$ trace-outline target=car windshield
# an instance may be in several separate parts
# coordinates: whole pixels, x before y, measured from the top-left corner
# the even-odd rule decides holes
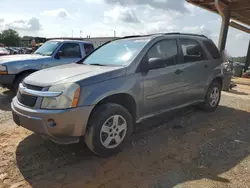
[[[84,64],[92,65],[109,66],[122,66],[130,64],[132,61],[139,53],[142,49],[149,41],[149,39],[123,39],[121,40],[117,40],[109,43],[103,46],[94,52],[88,57],[84,60]]]
[[[55,50],[56,50],[60,43],[59,41],[49,41],[45,43],[42,46],[36,50],[34,54],[37,54],[47,56],[51,56]]]

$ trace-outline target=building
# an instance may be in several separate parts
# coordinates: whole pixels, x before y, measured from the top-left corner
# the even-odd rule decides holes
[[[21,38],[20,45],[22,47],[30,47],[31,45],[32,40],[35,40],[36,43],[42,43],[46,42],[47,39],[42,37],[35,37],[29,36],[25,36]]]

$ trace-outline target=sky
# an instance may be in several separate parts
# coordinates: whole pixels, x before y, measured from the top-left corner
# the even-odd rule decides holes
[[[116,31],[116,36],[121,36],[139,34],[146,34],[162,32],[182,32],[204,34],[211,38],[217,45],[219,36],[221,19],[219,15],[209,12],[189,4],[184,0],[1,0],[0,5],[0,30],[11,28],[17,30],[21,36],[27,35],[30,36],[53,37],[83,37],[89,35],[92,37],[101,37],[114,36],[114,31]],[[250,35],[230,27],[226,49],[231,56],[245,56],[247,52],[247,48],[250,40]]]

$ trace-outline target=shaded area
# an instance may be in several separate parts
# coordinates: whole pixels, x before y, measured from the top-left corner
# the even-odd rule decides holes
[[[93,156],[86,148],[85,144],[80,144],[64,146],[60,146],[47,141],[43,141],[40,137],[33,134],[27,137],[19,143],[16,152],[16,161],[19,169],[26,181],[34,187],[145,187],[170,187],[194,180],[200,180],[204,178],[211,180],[219,186],[244,187],[235,179],[222,176],[220,174],[225,173],[233,168],[249,156],[250,150],[250,116],[249,112],[238,110],[224,106],[220,106],[216,113],[205,113],[199,110],[192,108],[170,116],[167,115],[152,119],[140,125],[133,138],[132,144],[127,147],[124,152],[110,158],[104,159]],[[245,170],[244,175],[248,177],[250,172]],[[196,185],[198,188],[203,186]],[[250,184],[250,180],[246,180]]]
[[[10,125],[2,124],[5,123],[12,119],[11,108],[11,103],[12,99],[15,95],[14,93],[6,89],[3,89],[0,85],[0,132],[4,131],[7,127],[11,127]]]
[[[13,98],[15,95],[15,93],[9,90],[8,90],[1,88],[1,85],[0,87],[0,110],[7,111],[11,111],[11,102]]]
[[[239,95],[250,95],[248,93],[239,91],[233,89],[229,91],[231,92],[230,93],[236,94]]]

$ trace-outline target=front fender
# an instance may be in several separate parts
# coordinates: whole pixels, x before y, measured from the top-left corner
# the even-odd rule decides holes
[[[87,86],[86,86],[81,89],[81,93],[80,97],[79,106],[92,106],[97,104],[101,101],[107,97],[117,94],[127,94],[133,97],[137,107],[137,114],[140,114],[140,110],[143,104],[143,87],[142,78],[140,74],[135,74],[131,75],[126,75],[121,77],[108,80],[94,84]]]
[[[6,63],[6,64],[8,71],[9,74],[16,74],[20,73],[24,71],[31,70],[37,71],[42,69],[42,65],[46,62],[46,63],[48,62],[49,64],[49,60],[48,59],[44,60],[46,59],[43,59],[39,60],[27,60],[8,63]]]

